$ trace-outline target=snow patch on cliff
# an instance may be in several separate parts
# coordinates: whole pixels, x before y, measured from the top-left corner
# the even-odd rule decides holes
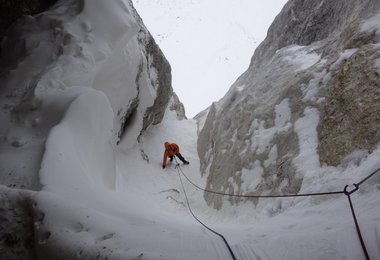
[[[370,18],[363,22],[362,23],[360,28],[361,32],[368,32],[375,31],[376,35],[380,35],[380,13],[376,14]]]
[[[257,154],[261,154],[268,150],[270,144],[276,134],[279,133],[288,131],[292,126],[292,123],[288,122],[291,116],[291,112],[289,106],[289,101],[285,98],[280,104],[275,107],[275,115],[276,113],[275,122],[275,126],[267,128],[265,127],[266,121],[260,121],[256,119],[252,122],[252,126],[253,132],[251,139],[251,149],[256,151]]]
[[[299,67],[296,71],[296,72],[308,69],[309,68],[318,62],[321,58],[321,56],[312,50],[309,50],[307,47],[294,45],[294,46],[287,47],[281,52],[284,52],[285,57],[284,59],[290,63],[291,63],[298,66]]]

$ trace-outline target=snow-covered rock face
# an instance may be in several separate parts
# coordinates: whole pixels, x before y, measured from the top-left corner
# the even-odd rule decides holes
[[[137,14],[130,1],[76,0],[61,0],[49,10],[35,16],[28,16],[17,21],[2,39],[0,63],[0,122],[0,197],[2,198],[0,236],[1,247],[17,247],[17,250],[10,250],[11,258],[28,259],[35,254],[34,246],[39,246],[37,254],[40,259],[56,259],[59,252],[41,253],[47,250],[45,241],[51,236],[53,226],[59,229],[54,220],[55,216],[50,206],[58,202],[54,199],[50,202],[47,198],[64,198],[77,193],[87,194],[115,192],[116,180],[115,151],[117,143],[125,141],[124,150],[136,145],[142,133],[150,126],[160,123],[168,106],[175,110],[179,118],[184,118],[184,109],[177,97],[173,95],[170,66]],[[64,211],[67,201],[59,203]],[[17,212],[19,218],[12,218],[12,212]],[[53,247],[61,242],[53,239]],[[68,253],[62,258],[73,259]],[[11,192],[6,186],[17,189]],[[31,190],[41,191],[34,194]],[[36,244],[32,242],[35,236]]]
[[[211,106],[198,139],[198,152],[201,159],[201,171],[208,176],[208,189],[212,183],[213,190],[231,191],[243,193],[254,190],[259,194],[297,193],[301,188],[301,184],[307,182],[316,172],[307,169],[320,169],[326,173],[327,166],[344,167],[356,160],[360,160],[376,149],[380,139],[380,119],[379,115],[380,103],[379,75],[380,41],[380,2],[375,0],[357,1],[314,1],[294,0],[288,2],[269,29],[267,39],[256,49],[249,68],[233,85],[223,99]],[[205,193],[207,202],[217,208],[222,208],[222,198]],[[247,179],[251,184],[250,190],[246,187]]]
[[[16,183],[7,183],[7,176],[2,176],[2,183],[23,188],[40,189],[37,175],[42,154],[44,141],[52,126],[58,123],[69,105],[81,92],[71,88],[79,86],[89,87],[104,92],[109,100],[114,114],[112,143],[115,144],[123,138],[137,139],[140,133],[150,125],[161,121],[172,94],[170,66],[129,1],[116,1],[111,4],[103,1],[59,1],[51,10],[33,17],[29,16],[18,21],[3,39],[1,50],[1,98],[0,103],[3,109],[0,129],[2,152],[0,171],[20,177]],[[39,154],[25,160],[21,155],[31,149],[40,150]],[[114,17],[106,22],[99,16],[99,9],[105,17]],[[5,158],[20,158],[11,162]],[[126,134],[131,127],[135,130]]]

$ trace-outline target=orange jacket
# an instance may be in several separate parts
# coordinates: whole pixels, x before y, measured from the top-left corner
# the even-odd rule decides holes
[[[162,165],[165,166],[166,166],[167,157],[170,156],[174,156],[179,153],[179,146],[177,144],[173,143],[165,142],[164,147],[165,145],[164,158],[163,156],[163,161]]]

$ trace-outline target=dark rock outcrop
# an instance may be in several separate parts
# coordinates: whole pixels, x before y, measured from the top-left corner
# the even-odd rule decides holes
[[[0,38],[9,27],[18,19],[24,16],[29,15],[34,15],[41,12],[45,10],[58,1],[56,0],[2,0],[0,3]]]

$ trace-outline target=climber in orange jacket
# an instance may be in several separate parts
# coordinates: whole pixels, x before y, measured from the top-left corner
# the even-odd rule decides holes
[[[174,143],[165,142],[164,144],[165,148],[163,160],[162,167],[165,168],[166,166],[167,157],[171,158],[170,159],[170,163],[173,159],[175,155],[176,156],[185,164],[189,164],[189,162],[185,160],[183,156],[180,154],[178,145]]]

